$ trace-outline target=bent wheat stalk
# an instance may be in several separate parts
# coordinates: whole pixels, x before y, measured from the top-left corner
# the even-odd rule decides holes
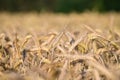
[[[72,43],[74,44],[69,48],[68,52],[70,52],[82,41],[87,35],[87,33],[84,33],[79,39],[74,42],[76,43]]]

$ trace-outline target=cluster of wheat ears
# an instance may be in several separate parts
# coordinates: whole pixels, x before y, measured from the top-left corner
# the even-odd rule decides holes
[[[49,33],[46,35],[39,36],[31,32],[24,38],[19,38],[19,34],[15,33],[13,39],[10,38],[7,34],[3,33],[0,34],[0,80],[119,80],[120,78],[120,35],[117,33],[111,30],[110,29],[106,36],[102,31],[97,31],[87,25],[80,25],[86,29],[86,31],[80,32],[79,31],[75,32],[71,32],[66,28],[60,32],[53,32]]]

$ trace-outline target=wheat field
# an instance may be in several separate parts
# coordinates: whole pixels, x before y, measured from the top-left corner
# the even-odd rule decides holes
[[[0,80],[120,80],[120,14],[118,13],[106,13],[102,14],[98,13],[93,13],[88,12],[79,14],[75,13],[67,14],[39,13],[0,13]]]

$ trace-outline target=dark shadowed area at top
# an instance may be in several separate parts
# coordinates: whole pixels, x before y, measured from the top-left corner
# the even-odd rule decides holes
[[[31,12],[33,11],[40,12],[44,11],[49,12],[62,12],[66,13],[73,12],[83,12],[87,10],[90,11],[94,11],[105,12],[114,11],[119,12],[120,10],[120,4],[119,6],[120,0],[0,0],[0,11],[16,12]]]

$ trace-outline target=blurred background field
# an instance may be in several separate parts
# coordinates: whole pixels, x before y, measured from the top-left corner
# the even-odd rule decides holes
[[[0,26],[1,28],[5,27],[4,28],[9,26],[10,27],[18,27],[22,29],[23,26],[25,28],[23,29],[30,27],[38,28],[37,30],[41,29],[41,31],[48,30],[65,27],[66,24],[70,26],[78,26],[75,28],[79,27],[79,24],[87,24],[94,27],[101,28],[101,26],[108,27],[112,24],[111,23],[115,26],[113,27],[117,27],[120,25],[119,21],[120,17],[119,13],[120,9],[120,4],[119,6],[120,1],[118,0],[79,0],[33,0],[35,1],[31,0],[0,0]]]
[[[24,12],[18,13],[9,13],[4,12],[0,13],[0,24],[1,30],[0,30],[1,32],[2,28],[5,30],[9,28],[15,27],[19,29],[27,30],[28,28],[28,30],[32,28],[32,29],[36,29],[36,31],[40,31],[44,32],[48,31],[57,30],[59,31],[63,29],[66,25],[68,26],[70,30],[79,30],[79,29],[81,25],[82,24],[86,24],[92,27],[94,27],[100,29],[106,29],[111,27],[115,29],[115,28],[119,29],[120,23],[119,24],[120,20],[120,14],[118,13],[113,12],[109,13],[106,13],[102,14],[94,12],[95,13],[91,12],[81,13],[82,14],[74,13],[67,14],[57,13],[58,14],[52,13],[37,13],[33,12],[29,13],[22,13]]]

